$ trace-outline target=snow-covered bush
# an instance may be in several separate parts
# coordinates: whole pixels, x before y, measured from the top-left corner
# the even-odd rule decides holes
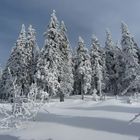
[[[0,128],[6,128],[17,127],[15,128],[21,127],[24,122],[35,117],[38,112],[43,104],[44,104],[44,100],[46,96],[46,92],[44,95],[43,92],[41,98],[37,103],[36,98],[36,96],[38,92],[38,89],[35,83],[31,85],[30,90],[28,96],[25,96],[22,92],[22,88],[18,86],[17,87],[16,80],[18,78],[13,78],[10,72],[10,68],[9,70],[9,73],[11,77],[10,81],[11,79],[13,88],[12,86],[13,92],[13,97],[11,99],[12,102],[10,104],[10,110],[6,108],[0,109],[1,114],[3,114],[3,118],[0,121]]]
[[[99,100],[99,96],[97,94],[97,90],[95,88],[93,91],[92,97],[93,101],[98,101]]]
[[[133,97],[128,97],[127,99],[127,103],[130,104],[132,104],[133,103],[132,98]]]

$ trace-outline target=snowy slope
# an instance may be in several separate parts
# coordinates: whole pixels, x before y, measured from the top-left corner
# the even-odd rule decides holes
[[[125,100],[121,98],[117,100],[110,97],[106,101],[102,102],[93,102],[88,96],[83,102],[77,95],[68,99],[66,99],[64,103],[59,103],[60,100],[54,99],[49,103],[46,104],[36,117],[36,121],[31,121],[27,123],[25,128],[18,130],[0,130],[0,140],[109,140],[138,140],[138,137],[140,137],[140,120],[136,120],[132,125],[128,125],[128,121],[136,114],[140,111],[140,103],[131,104],[127,104]],[[49,113],[46,111],[48,109]]]

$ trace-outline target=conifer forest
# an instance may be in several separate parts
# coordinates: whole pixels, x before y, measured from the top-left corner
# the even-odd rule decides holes
[[[112,39],[111,33],[108,28],[106,31],[106,39],[104,47],[101,45],[98,39],[95,35],[92,35],[91,40],[90,46],[86,46],[83,39],[80,35],[77,44],[77,48],[71,48],[67,33],[67,29],[64,22],[57,19],[55,9],[51,15],[51,18],[47,29],[44,33],[45,40],[42,48],[38,47],[36,39],[36,32],[34,28],[30,25],[26,31],[24,23],[22,26],[17,40],[14,47],[12,48],[10,56],[6,64],[5,68],[1,70],[0,93],[0,99],[9,101],[14,96],[14,92],[12,79],[15,80],[14,84],[18,87],[19,91],[18,94],[24,96],[28,96],[29,92],[33,86],[38,90],[36,97],[38,99],[45,93],[46,99],[55,96],[60,98],[60,101],[64,101],[65,96],[77,95],[81,95],[81,98],[84,99],[84,95],[89,95],[96,94],[102,98],[107,95],[131,95],[139,93],[140,89],[139,81],[140,79],[140,49],[135,41],[134,37],[130,32],[126,23],[122,22],[121,25],[121,34],[122,36],[120,42],[115,43]]]
[[[42,39],[44,36],[44,42],[42,46],[38,45],[38,31],[31,25],[22,24],[17,39],[16,38],[7,60],[4,66],[0,68],[0,140],[94,140],[102,140],[106,139],[115,140],[140,140],[140,47],[135,38],[129,29],[128,25],[124,21],[120,21],[120,38],[117,42],[112,39],[112,33],[108,27],[105,31],[105,39],[104,44],[98,37],[96,33],[91,34],[90,42],[86,43],[86,42],[82,34],[77,38],[76,46],[74,46],[69,37],[67,25],[58,18],[60,13],[52,9],[46,29],[42,35]]]

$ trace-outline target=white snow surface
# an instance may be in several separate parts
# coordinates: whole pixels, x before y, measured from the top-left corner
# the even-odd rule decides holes
[[[140,112],[140,102],[136,102],[132,104],[127,104],[126,99],[118,97],[116,100],[115,97],[107,97],[106,101],[100,101],[96,102],[92,100],[92,96],[85,96],[85,100],[82,101],[80,96],[73,96],[71,97],[67,97],[63,103],[60,103],[58,99],[51,99],[50,103],[46,103],[35,118],[35,121],[31,120],[28,122],[26,122],[24,127],[20,129],[0,130],[0,140],[137,140],[140,136],[140,119],[135,120],[130,126],[128,121],[131,120],[136,114]]]

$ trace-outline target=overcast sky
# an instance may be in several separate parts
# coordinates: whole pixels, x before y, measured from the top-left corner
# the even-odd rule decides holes
[[[55,8],[57,16],[60,21],[64,20],[68,30],[68,36],[72,47],[75,47],[77,44],[77,39],[80,34],[85,40],[85,42],[89,47],[90,43],[91,35],[94,34],[98,37],[103,47],[104,46],[105,36],[105,29],[108,28],[111,30],[114,41],[118,41],[120,38],[120,24],[122,20],[127,23],[132,34],[134,35],[137,42],[140,43],[140,0],[0,0],[0,64],[4,65],[9,56],[11,49],[16,41],[22,24],[24,23],[26,27],[31,23],[36,30],[37,34],[37,40],[39,47],[43,47],[44,42],[43,33],[47,28],[48,23],[50,19],[50,15]]]

